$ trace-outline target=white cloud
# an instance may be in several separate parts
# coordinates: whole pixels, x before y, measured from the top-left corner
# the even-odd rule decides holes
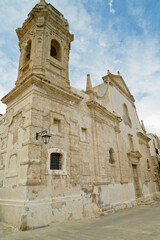
[[[146,34],[143,38],[139,37],[128,37],[121,48],[119,50],[120,55],[121,53],[123,59],[122,63],[118,64],[122,74],[131,92],[136,98],[136,104],[139,117],[144,120],[146,128],[149,132],[157,132],[160,136],[159,118],[160,120],[160,110],[159,106],[160,98],[160,83],[159,79],[160,71],[160,60],[159,56],[160,48],[160,41],[157,37],[152,35]],[[141,97],[138,96],[141,95]]]
[[[108,3],[110,10],[111,13],[115,13],[115,9],[113,7],[113,1],[115,0],[109,0],[109,3]]]
[[[4,48],[3,44],[0,43],[0,99],[6,95],[14,86],[14,82],[16,81],[17,76],[18,62],[16,62],[11,58],[13,57],[9,55],[9,51],[6,50],[6,53],[3,49]],[[3,114],[5,112],[6,106],[0,102],[0,113],[2,113]]]
[[[136,21],[137,25],[138,26],[144,30],[145,31],[146,31],[148,23],[144,17],[144,13],[145,9],[144,6],[144,2],[140,1],[131,0],[127,0],[128,12],[131,16],[133,16]]]

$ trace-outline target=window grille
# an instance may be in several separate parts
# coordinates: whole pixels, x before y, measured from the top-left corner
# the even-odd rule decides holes
[[[57,153],[51,153],[50,160],[50,169],[53,170],[61,170],[61,154]]]

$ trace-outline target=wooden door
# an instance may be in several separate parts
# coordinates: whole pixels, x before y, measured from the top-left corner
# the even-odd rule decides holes
[[[140,197],[139,181],[138,178],[137,165],[132,165],[133,173],[133,178],[134,182],[135,192],[137,198]]]

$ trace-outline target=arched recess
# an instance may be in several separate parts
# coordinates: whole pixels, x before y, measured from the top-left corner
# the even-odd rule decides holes
[[[24,60],[24,64],[28,62],[30,60],[31,56],[31,47],[32,43],[30,39],[27,43],[26,48],[25,46]]]
[[[51,40],[50,52],[50,56],[58,60],[59,61],[61,61],[61,47],[58,41],[54,39]]]
[[[147,170],[150,170],[150,164],[148,158],[147,161]]]
[[[109,151],[109,162],[110,164],[114,164],[115,162],[114,156],[114,152],[113,148],[110,148]]]

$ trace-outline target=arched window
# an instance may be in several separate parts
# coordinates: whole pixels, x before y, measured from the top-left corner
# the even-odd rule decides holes
[[[128,109],[126,105],[126,104],[123,105],[124,111],[124,122],[130,126],[131,126],[131,121],[129,116]]]
[[[26,63],[30,60],[31,54],[31,41],[30,39],[27,43],[26,47],[25,48],[24,62],[25,63]]]
[[[110,164],[114,164],[115,160],[114,162],[114,152],[112,148],[109,150],[109,162]]]
[[[59,62],[61,59],[61,48],[59,43],[57,43],[59,42],[53,39],[51,42],[50,55],[52,57],[58,60]]]
[[[61,170],[62,168],[62,155],[59,153],[51,153],[50,156],[50,170]]]

